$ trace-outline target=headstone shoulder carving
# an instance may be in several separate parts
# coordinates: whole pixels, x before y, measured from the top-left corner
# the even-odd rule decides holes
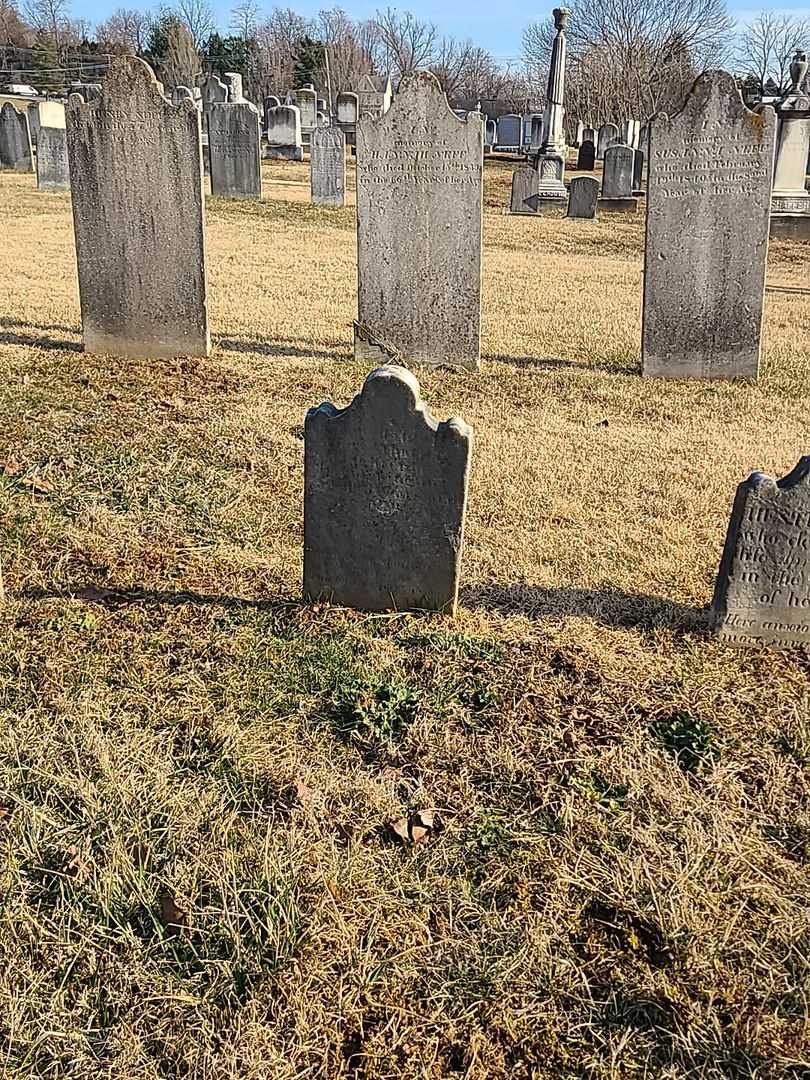
[[[453,613],[456,607],[473,431],[458,418],[440,424],[427,412],[414,374],[398,366],[386,365],[370,373],[360,394],[342,411],[327,403],[309,411],[305,425],[304,593],[313,600],[326,600],[365,610],[435,609]]]
[[[29,122],[27,111],[18,112],[14,105],[7,101],[0,107],[0,168],[21,172],[33,172],[33,154]]]
[[[213,104],[208,114],[209,162],[212,194],[225,197],[261,198],[260,133],[260,118],[258,110],[251,102],[242,101]]]
[[[311,197],[314,204],[340,207],[344,205],[345,197],[345,135],[339,127],[320,127],[313,132],[310,147]]]
[[[191,100],[175,107],[161,94],[151,69],[140,59],[126,56],[113,58],[99,100],[87,104],[78,94],[69,97],[66,118],[80,296],[85,347],[90,351],[121,356],[165,358],[181,355],[208,356],[210,341],[208,330],[200,114]]]
[[[648,376],[713,378],[758,375],[776,118],[770,106],[755,113],[745,107],[733,76],[720,72],[709,72],[696,79],[681,112],[671,118],[661,113],[650,122],[642,343],[643,373]]]
[[[712,626],[718,638],[732,645],[779,649],[810,644],[810,456],[804,456],[789,475],[777,481],[756,471],[739,486],[734,501],[712,604]]]
[[[358,320],[355,326],[355,355],[360,360],[451,365],[476,370],[480,361],[481,251],[482,220],[483,118],[474,112],[463,122],[454,116],[435,76],[421,71],[404,80],[390,109],[377,119],[360,121],[357,138]]]

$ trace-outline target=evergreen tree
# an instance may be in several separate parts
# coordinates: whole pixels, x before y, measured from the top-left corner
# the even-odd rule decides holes
[[[323,62],[325,49],[323,43],[306,35],[297,41],[294,47],[294,55],[295,59],[293,71],[293,84],[295,88],[299,88],[307,84],[316,82],[316,78]]]

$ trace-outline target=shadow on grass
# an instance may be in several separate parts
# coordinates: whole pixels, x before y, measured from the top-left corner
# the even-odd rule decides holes
[[[472,609],[483,608],[507,615],[521,615],[533,619],[569,616],[582,616],[604,626],[646,629],[665,628],[683,631],[700,631],[708,628],[708,609],[699,609],[650,595],[630,593],[610,587],[599,589],[543,587],[520,583],[514,584],[489,583],[462,589],[460,599],[463,606]]]
[[[63,338],[56,338],[50,335],[54,332],[80,335],[80,328],[58,324],[41,324],[5,317],[0,317],[0,344],[19,345],[52,350],[83,351],[83,343]],[[43,331],[47,336],[37,336],[30,331]]]
[[[63,599],[97,603],[110,608],[118,608],[139,605],[153,605],[215,607],[227,609],[251,609],[265,611],[277,611],[300,606],[299,601],[279,597],[260,599],[222,595],[204,594],[188,591],[173,592],[142,589],[119,590],[95,585],[86,585],[60,589],[30,589],[19,594],[20,599],[28,601]]]
[[[330,350],[299,345],[280,339],[245,340],[226,335],[215,339],[215,346],[219,349],[248,354],[256,354],[282,358],[293,357],[315,358],[344,361],[353,358],[349,345],[343,350],[337,348]]]
[[[628,363],[614,365],[603,363],[576,362],[556,357],[520,357],[501,354],[482,354],[482,362],[493,362],[516,367],[535,368],[539,370],[569,369],[584,372],[596,372],[637,376],[641,374],[640,364],[632,366]]]

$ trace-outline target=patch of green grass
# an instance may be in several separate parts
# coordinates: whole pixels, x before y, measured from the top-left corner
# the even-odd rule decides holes
[[[679,711],[654,723],[650,729],[653,736],[664,749],[675,758],[678,765],[684,772],[693,773],[710,765],[717,754],[714,728],[711,724],[685,711]]]

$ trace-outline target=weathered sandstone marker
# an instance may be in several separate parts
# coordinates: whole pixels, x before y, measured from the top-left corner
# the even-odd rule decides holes
[[[474,111],[462,122],[452,112],[435,76],[420,71],[404,80],[391,108],[377,120],[361,119],[357,134],[358,286],[359,317],[355,327],[355,356],[366,361],[398,360],[404,363],[448,364],[476,371],[480,363],[481,255],[482,226],[483,117]]]
[[[580,176],[572,179],[569,186],[569,196],[567,216],[571,218],[595,219],[599,192],[599,182],[595,177],[585,176]]]
[[[200,114],[189,99],[176,107],[163,97],[148,65],[133,56],[113,59],[99,99],[88,104],[77,94],[69,98],[66,115],[74,224],[84,341],[87,351],[137,357],[207,356],[210,350],[207,308]]]
[[[756,471],[737,488],[712,605],[713,628],[719,639],[734,645],[779,648],[810,644],[810,456],[804,456],[787,477],[777,481]]]
[[[670,119],[661,113],[650,122],[642,346],[643,372],[646,376],[720,378],[739,376],[756,377],[758,371],[775,135],[775,116],[770,106],[755,114],[745,107],[732,75],[712,71],[700,77],[692,87],[682,111]]]
[[[367,610],[436,609],[453,612],[456,606],[473,430],[457,417],[440,424],[428,413],[413,373],[389,364],[373,371],[366,380],[362,392],[342,411],[327,403],[308,411],[305,427],[304,591],[307,596]]]
[[[207,117],[211,187],[211,194],[228,197],[261,197],[260,130],[260,114],[253,104],[244,100],[234,103],[213,103]]]
[[[33,154],[28,116],[26,112],[18,112],[10,102],[5,102],[0,109],[0,168],[23,172],[33,172]]]
[[[66,131],[64,125],[60,127],[40,127],[38,141],[36,160],[37,176],[37,187],[41,190],[70,190],[70,184]]]
[[[345,199],[345,148],[346,140],[343,131],[337,127],[320,127],[313,132],[310,144],[311,197],[313,203],[318,205],[343,206]]]

